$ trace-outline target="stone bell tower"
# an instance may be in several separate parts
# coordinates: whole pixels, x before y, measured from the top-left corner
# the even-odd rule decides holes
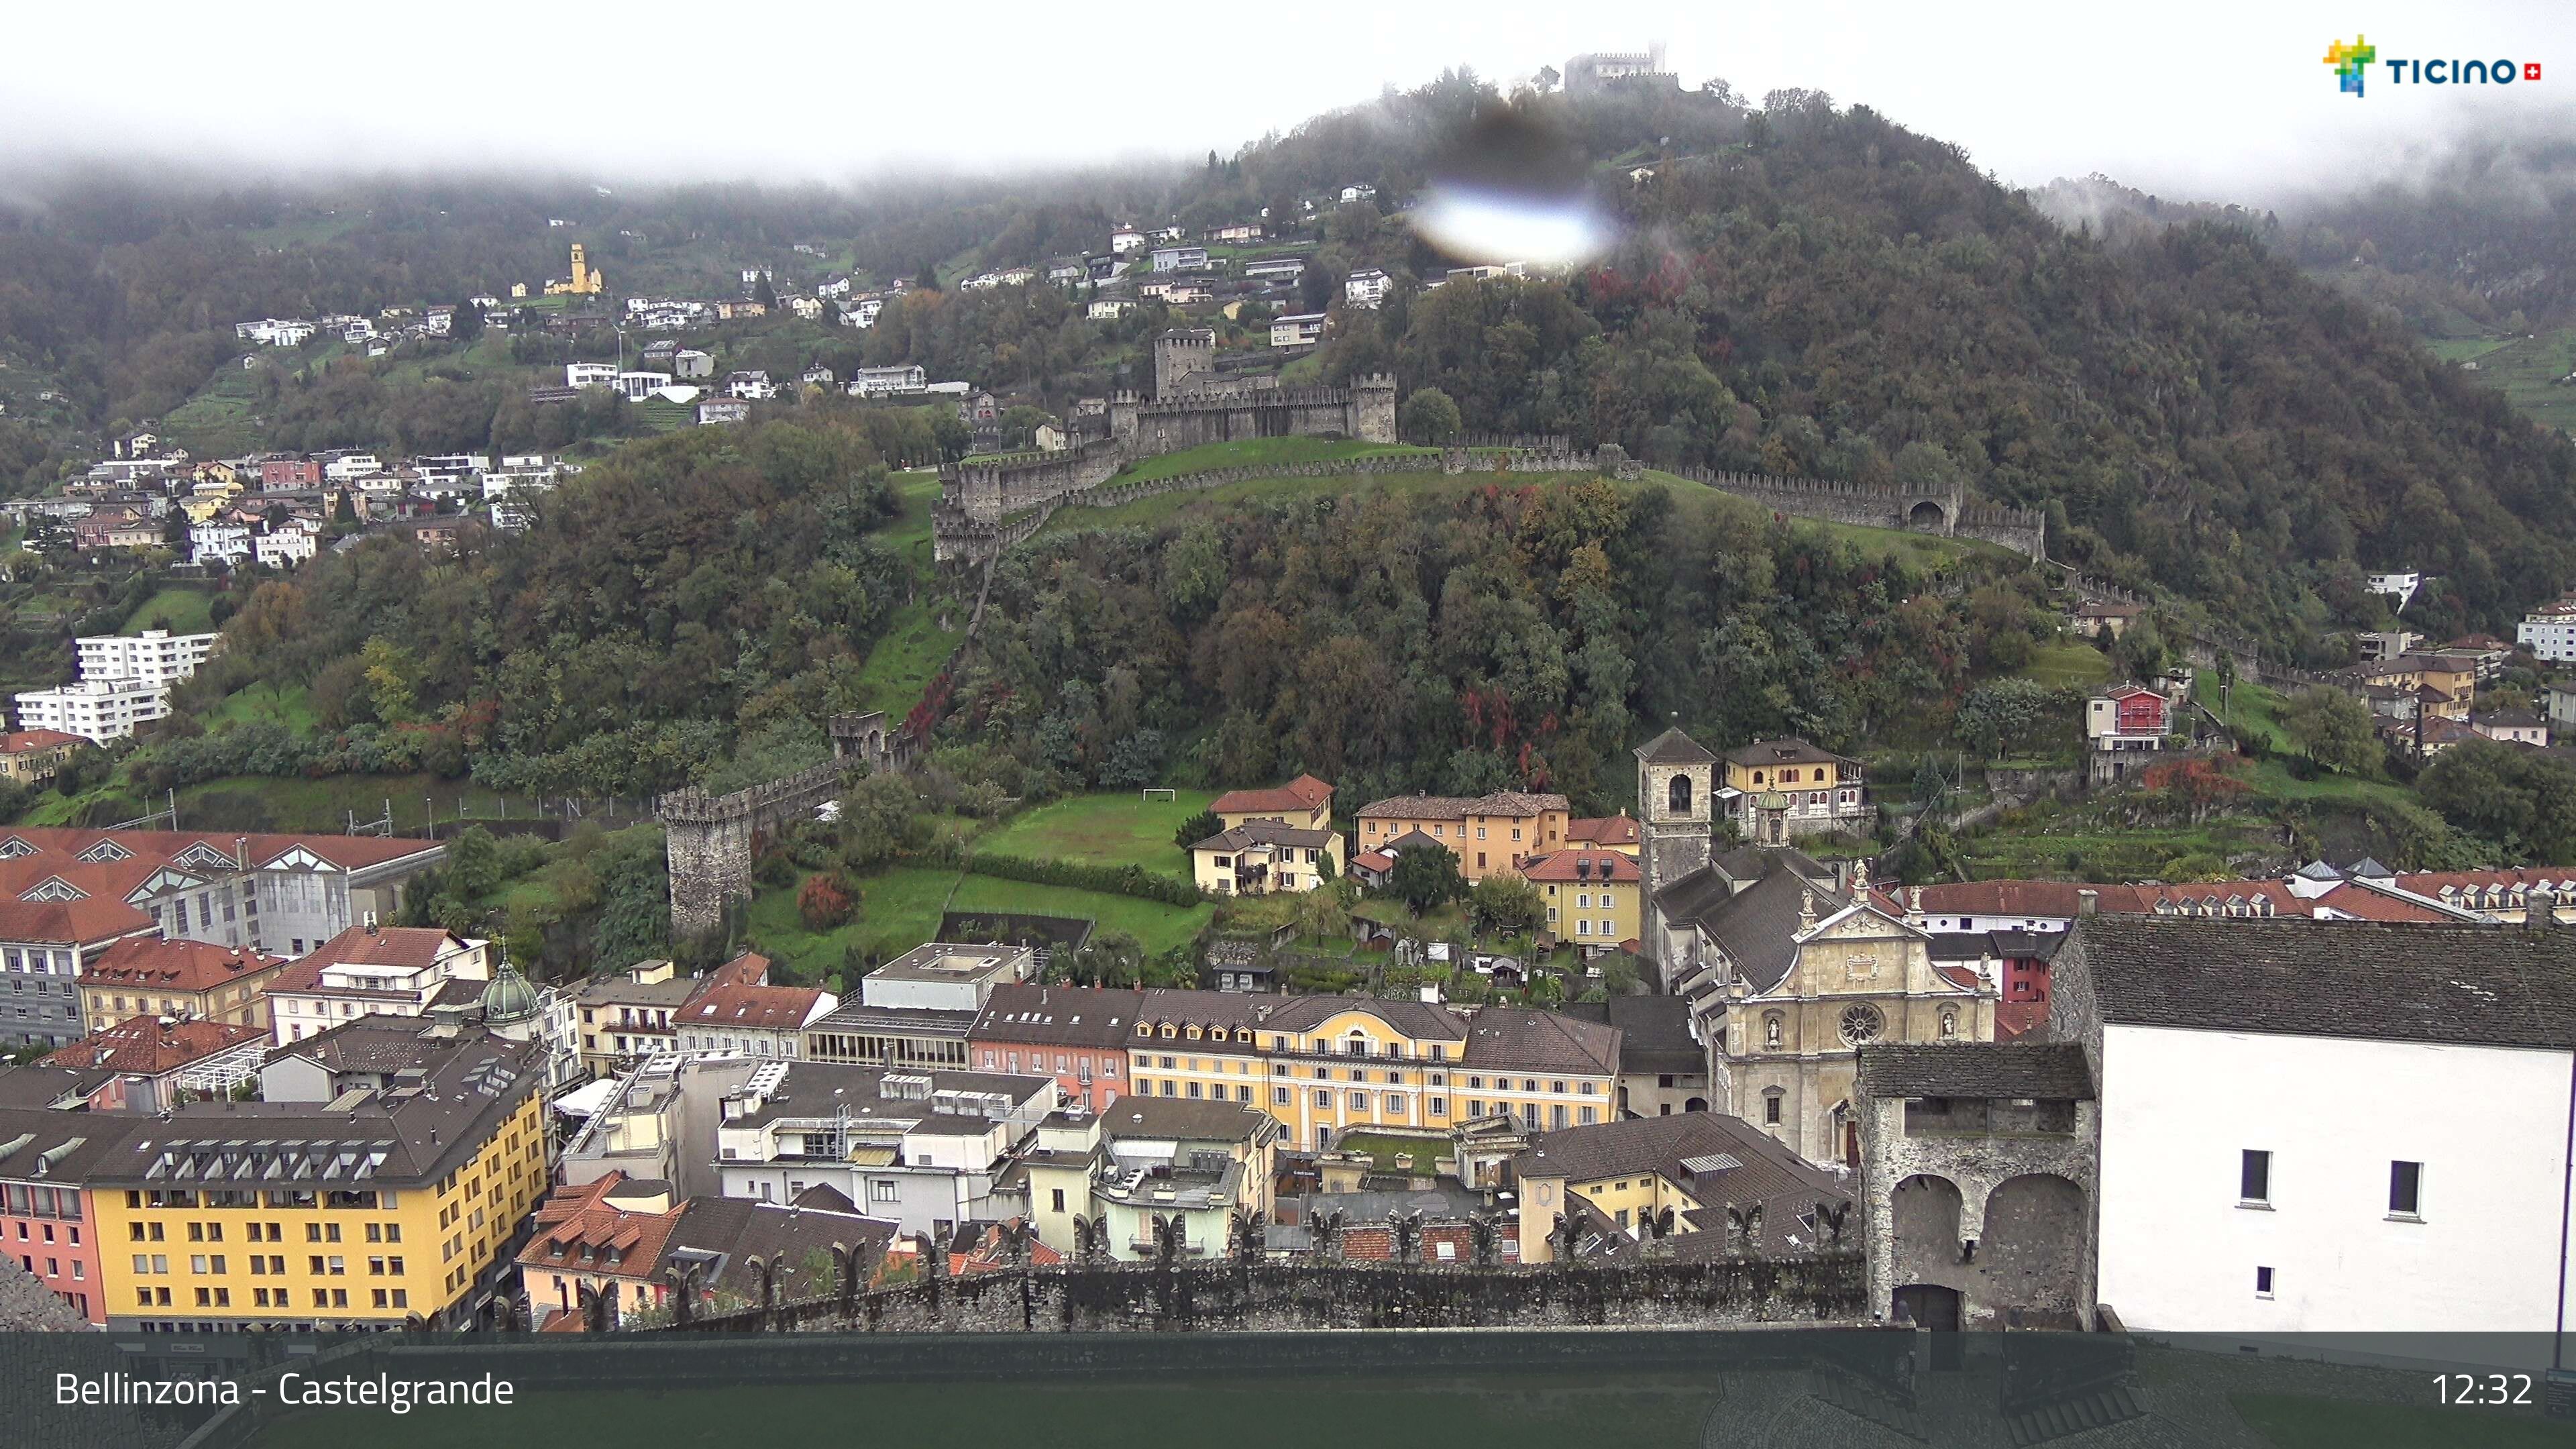
[[[1633,752],[1638,763],[1638,814],[1641,826],[1641,911],[1645,950],[1650,960],[1662,961],[1663,924],[1654,899],[1661,890],[1710,862],[1712,847],[1712,811],[1716,757],[1674,726]]]

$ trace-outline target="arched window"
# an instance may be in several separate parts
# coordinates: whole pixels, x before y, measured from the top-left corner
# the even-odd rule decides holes
[[[1688,813],[1692,808],[1692,781],[1690,775],[1677,773],[1669,779],[1667,794],[1669,810],[1675,813]]]

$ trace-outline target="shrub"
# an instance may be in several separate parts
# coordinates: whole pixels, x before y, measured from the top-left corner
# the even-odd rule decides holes
[[[1132,864],[1122,866],[1050,859],[1034,859],[979,851],[965,857],[964,868],[970,872],[1010,880],[1120,894],[1184,907],[1198,905],[1203,897],[1194,882],[1154,872]]]
[[[809,931],[828,931],[849,921],[857,910],[859,898],[857,890],[836,872],[820,872],[808,878],[798,892],[797,903],[800,920]]]

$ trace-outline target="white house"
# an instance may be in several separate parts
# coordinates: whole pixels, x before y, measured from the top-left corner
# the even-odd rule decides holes
[[[1378,307],[1391,286],[1391,278],[1382,270],[1371,269],[1350,274],[1346,281],[1345,296],[1351,306],[1373,310]]]
[[[189,678],[212,653],[220,635],[215,633],[175,635],[166,630],[146,630],[137,634],[89,636],[76,641],[78,662],[83,679],[137,679],[149,682],[171,683]]]
[[[1175,246],[1154,249],[1151,253],[1152,270],[1156,272],[1205,269],[1208,264],[1208,255],[1205,246]]]
[[[252,539],[253,555],[259,564],[274,568],[288,568],[314,557],[317,551],[319,527],[307,520],[291,519]]]
[[[1012,1165],[1011,1150],[1059,1107],[1055,1078],[950,1071],[916,1072],[824,1063],[771,1061],[756,1069],[745,1084],[722,1097],[715,1135],[714,1165],[723,1196],[787,1203],[812,1186],[829,1185],[876,1218],[900,1221],[904,1232],[928,1231],[934,1225],[1025,1214],[1025,1199],[996,1201],[996,1180]]]
[[[78,682],[47,690],[16,694],[20,730],[52,729],[80,736],[95,743],[131,736],[136,725],[168,716],[170,685],[137,679],[97,679]]]
[[[671,386],[674,378],[668,373],[644,371],[626,371],[614,373],[611,386],[630,402],[641,402],[658,391]]]
[[[2394,597],[2397,601],[2395,607],[2401,611],[2421,587],[2423,575],[2416,571],[2377,573],[2368,575],[2365,580],[2365,589],[2370,592]]]
[[[744,400],[769,400],[777,397],[779,389],[764,369],[731,372],[725,380],[725,391],[728,397]]]
[[[2084,919],[2052,965],[2051,1035],[2083,1041],[2100,1090],[2097,1298],[2137,1331],[2262,1335],[2345,1331],[2525,1334],[2547,1351],[2546,1333],[2565,1321],[2571,1086],[2576,1078],[2576,938],[2558,931],[2332,921],[2121,916]]]
[[[1132,300],[1114,299],[1096,299],[1089,302],[1087,308],[1087,319],[1092,320],[1112,320],[1124,316],[1133,311],[1135,304]]]
[[[1270,345],[1275,348],[1308,345],[1320,342],[1325,332],[1326,314],[1319,313],[1285,315],[1274,319],[1270,326]]]
[[[2562,598],[2531,609],[2517,627],[2516,642],[2541,660],[2549,662],[2576,662],[2576,598]]]
[[[1113,255],[1125,255],[1143,247],[1147,239],[1143,233],[1130,227],[1121,227],[1111,233],[1110,244]]]
[[[211,519],[191,526],[189,532],[192,561],[200,564],[220,562],[228,565],[253,556],[252,531],[248,524]]]
[[[852,396],[865,397],[916,394],[927,390],[927,377],[925,368],[917,365],[909,365],[856,368],[851,375],[845,391]]]
[[[346,482],[382,471],[384,465],[376,454],[369,452],[352,452],[339,455],[326,462],[324,469],[325,480],[331,482]]]
[[[737,399],[701,401],[697,406],[697,421],[699,425],[710,425],[746,422],[749,417],[750,403]]]
[[[572,362],[565,365],[565,386],[575,388],[607,388],[615,385],[619,370],[615,364],[600,362]]]

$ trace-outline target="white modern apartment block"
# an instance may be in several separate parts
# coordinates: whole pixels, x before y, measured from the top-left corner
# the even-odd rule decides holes
[[[175,635],[166,630],[148,630],[136,635],[89,636],[76,640],[79,668],[83,680],[131,679],[168,684],[187,679],[210,657],[219,635],[215,633]]]
[[[2564,985],[2576,963],[2576,938],[2518,928],[2385,925],[2365,922],[2104,917],[2084,921],[2052,965],[2052,1034],[2082,1036],[2100,1087],[2098,1298],[2138,1331],[2264,1335],[2327,1332],[2523,1334],[2547,1353],[2547,1333],[2566,1321],[2571,1086],[2576,1086],[2576,1013]]]
[[[2531,610],[2517,627],[2516,642],[2543,661],[2554,662],[2576,661],[2576,599],[2563,598]]]
[[[319,527],[302,520],[290,520],[251,540],[253,555],[259,564],[273,568],[288,568],[313,558],[318,550]]]
[[[131,736],[138,724],[168,716],[170,685],[137,679],[99,679],[81,681],[54,689],[19,693],[16,697],[20,730],[54,729],[100,743]]]
[[[1310,345],[1320,342],[1324,334],[1327,319],[1324,313],[1286,315],[1276,318],[1270,323],[1270,345],[1275,348]]]
[[[190,525],[190,558],[197,563],[223,562],[229,564],[253,556],[253,532],[246,523],[211,521]]]
[[[2396,598],[2395,608],[2402,611],[2421,587],[2423,576],[2419,571],[2373,573],[2365,577],[2365,589],[2370,592]]]
[[[670,387],[674,380],[671,374],[651,371],[628,371],[615,373],[611,384],[617,392],[631,402],[640,402],[659,390]]]
[[[1350,274],[1346,281],[1345,296],[1351,306],[1375,310],[1393,285],[1388,275],[1381,270],[1371,269]]]
[[[918,364],[854,368],[845,390],[849,395],[863,397],[919,394],[928,390],[926,370]]]
[[[565,365],[565,386],[575,388],[606,388],[614,385],[619,369],[613,363],[595,362],[572,362]]]
[[[324,476],[328,482],[345,482],[382,472],[384,466],[378,456],[372,453],[350,453],[329,460],[325,465]]]

